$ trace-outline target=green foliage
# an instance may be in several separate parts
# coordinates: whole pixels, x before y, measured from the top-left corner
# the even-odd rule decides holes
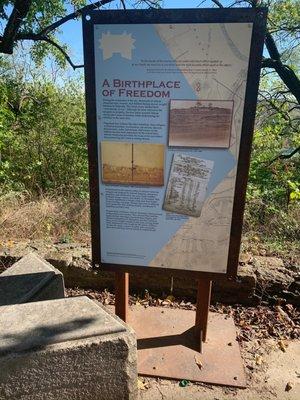
[[[270,115],[265,115],[266,111],[266,105],[262,102],[258,106],[257,127],[254,136],[252,152],[252,158],[247,191],[246,223],[245,230],[248,231],[260,232],[266,237],[272,237],[278,241],[287,240],[292,241],[299,240],[300,208],[300,189],[299,185],[300,167],[300,158],[298,153],[293,156],[294,157],[283,159],[277,157],[281,154],[289,154],[291,148],[297,148],[300,144],[300,129],[290,137],[286,134],[289,127],[289,122],[278,113],[274,113]]]
[[[280,44],[284,47],[289,47],[289,41],[293,39],[299,39],[299,33],[300,13],[299,0],[273,0],[267,2],[269,10],[269,14],[268,27],[269,31],[279,39],[280,36],[284,36]],[[296,49],[293,50],[297,51]]]
[[[291,191],[290,192],[289,198],[291,201],[295,201],[300,200],[300,182],[296,182],[288,181],[289,187]]]
[[[284,160],[280,158],[272,162],[278,155],[282,153],[285,148],[287,141],[285,137],[280,135],[283,129],[279,120],[277,124],[270,123],[262,127],[256,128],[252,153],[252,159],[248,189],[249,200],[253,197],[258,197],[265,201],[271,202],[275,201],[279,207],[288,206],[289,202],[289,198],[290,182],[295,182],[300,171],[299,164],[299,159],[296,154],[293,158]]]
[[[68,14],[68,12],[73,11],[74,3],[86,3],[84,2],[57,0],[44,1],[42,0],[33,0],[29,12],[26,17],[22,22],[19,33],[38,33],[43,29],[53,23],[58,19]],[[37,64],[41,64],[46,55],[53,55],[58,63],[61,65],[65,65],[65,60],[61,53],[54,47],[45,42],[33,42],[31,54],[34,60]],[[0,8],[0,14],[2,18],[2,27],[5,27],[11,11],[15,2],[10,0],[6,0]],[[58,29],[55,33],[59,33]],[[4,32],[0,32],[1,35]]]
[[[87,156],[85,122],[84,101],[82,89],[82,82],[69,81],[59,87],[49,79],[33,76],[29,79],[21,79],[18,73],[2,73],[0,77],[0,153],[1,157],[0,170],[0,185],[2,193],[9,190],[20,191],[26,190],[32,193],[41,193],[49,191],[86,196],[87,190]]]
[[[74,80],[57,84],[41,75],[41,70],[36,69],[28,76],[20,66],[14,66],[5,59],[0,59],[0,190],[2,194],[10,191],[27,192],[34,196],[42,194],[61,194],[63,198],[71,195],[86,197],[88,192],[87,157],[83,91],[83,82]],[[265,241],[270,240],[279,245],[288,240],[296,242],[299,237],[300,213],[300,166],[299,153],[290,158],[282,159],[277,156],[281,154],[286,154],[300,146],[300,132],[299,105],[276,74],[265,69],[261,85],[256,132],[254,138],[251,167],[248,185],[245,230],[254,234],[261,233]],[[282,56],[282,61],[295,71],[299,71],[299,37],[300,15],[299,0],[265,0],[260,3],[269,5],[268,27]],[[54,0],[48,1],[34,0],[30,12],[22,24],[20,33],[29,32],[37,33],[47,26],[73,11],[91,2],[83,0]],[[49,54],[54,55],[59,66],[65,66],[65,58],[59,50],[45,42],[35,42],[30,53],[36,65],[40,66]],[[0,14],[4,27],[7,19],[7,9],[13,5],[13,1],[4,1],[0,7]],[[125,3],[139,7],[145,7],[145,2],[133,0]],[[59,30],[54,30],[49,37],[57,42],[59,37]],[[242,6],[249,5],[248,1],[237,4]],[[114,7],[120,3],[114,2],[110,6]],[[155,4],[160,7],[160,0]]]

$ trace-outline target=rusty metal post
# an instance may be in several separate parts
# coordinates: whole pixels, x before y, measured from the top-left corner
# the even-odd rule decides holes
[[[119,317],[125,322],[129,321],[128,320],[128,315],[129,293],[129,273],[120,272],[116,272],[115,275],[115,314]]]
[[[198,281],[197,299],[196,312],[195,329],[195,333],[199,341],[199,349],[202,353],[202,342],[205,342],[207,337],[207,333],[208,317],[209,309],[211,294],[211,290],[212,282],[206,279],[202,279]]]

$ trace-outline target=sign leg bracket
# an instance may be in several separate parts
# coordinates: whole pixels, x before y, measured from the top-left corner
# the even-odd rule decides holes
[[[125,322],[128,322],[128,316],[129,294],[129,273],[120,272],[116,272],[115,275],[115,314]]]
[[[197,299],[196,311],[195,328],[195,334],[199,343],[199,350],[202,354],[202,343],[206,341],[207,335],[208,317],[211,294],[212,281],[205,279],[198,280]]]

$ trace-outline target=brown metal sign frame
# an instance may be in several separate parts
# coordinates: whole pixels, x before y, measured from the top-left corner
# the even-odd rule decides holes
[[[133,272],[146,268],[156,273],[173,276],[188,276],[192,279],[218,280],[223,279],[235,279],[237,274],[246,192],[257,99],[263,47],[265,34],[267,12],[266,8],[246,8],[224,9],[169,9],[93,11],[83,16],[84,57],[85,73],[87,128],[88,152],[89,160],[90,194],[91,216],[92,250],[92,261],[94,266],[101,265],[101,269],[116,272]],[[240,148],[238,160],[231,227],[229,250],[226,273],[215,273],[154,267],[101,263],[100,228],[100,207],[97,137],[96,95],[95,78],[94,35],[94,24],[161,24],[180,23],[184,24],[193,23],[253,23],[252,39],[251,43],[241,136]]]

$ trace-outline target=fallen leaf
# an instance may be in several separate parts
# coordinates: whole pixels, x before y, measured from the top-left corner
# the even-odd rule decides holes
[[[195,354],[194,358],[196,363],[200,370],[202,369],[203,365],[201,359],[197,356]]]
[[[172,295],[168,295],[165,300],[166,301],[170,302],[174,302],[175,301],[175,297]]]
[[[139,390],[147,390],[148,388],[148,384],[144,382],[140,379],[138,379],[137,385]]]
[[[293,387],[292,383],[291,382],[287,382],[285,389],[286,392],[287,390],[287,392],[291,390]]]
[[[284,352],[286,352],[286,348],[287,348],[286,344],[281,340],[279,340],[278,343],[280,349]]]
[[[256,365],[261,365],[263,361],[263,359],[261,355],[256,354],[255,357],[255,361]]]
[[[239,262],[243,264],[246,264],[250,262],[252,257],[251,254],[247,253],[242,253],[239,258]]]
[[[294,323],[285,311],[279,306],[276,307],[276,308],[278,311],[281,318],[282,320],[282,318],[286,320],[287,322],[293,326],[294,326]]]

